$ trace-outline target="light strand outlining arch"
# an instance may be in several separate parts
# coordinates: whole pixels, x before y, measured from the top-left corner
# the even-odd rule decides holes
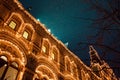
[[[20,50],[17,46],[10,42],[6,40],[1,40],[0,38],[0,43],[5,43],[11,45],[13,47],[15,48],[13,49],[16,49],[20,55],[21,57],[21,59],[24,65],[25,64],[27,63],[27,60],[24,53],[20,51]]]

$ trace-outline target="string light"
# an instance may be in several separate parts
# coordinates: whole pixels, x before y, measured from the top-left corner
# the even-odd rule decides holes
[[[40,21],[39,17],[37,20],[38,21]]]
[[[47,29],[49,30],[47,31],[51,33],[51,29]]]

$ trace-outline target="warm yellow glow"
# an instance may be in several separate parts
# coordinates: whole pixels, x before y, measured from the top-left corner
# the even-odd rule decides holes
[[[55,55],[52,51],[51,55],[50,55],[52,60],[54,60],[55,59]]]
[[[47,50],[45,46],[42,46],[42,50],[45,54],[46,53],[46,49]]]
[[[23,36],[25,39],[28,39],[28,35],[29,35],[27,31],[24,31]]]
[[[40,78],[42,78],[45,77],[47,80],[58,80],[56,74],[54,72],[56,71],[57,67],[55,66],[54,71],[49,66],[46,66],[46,65],[40,65],[36,68],[36,71],[38,73],[38,76],[40,76]],[[42,79],[41,80],[42,80]]]
[[[8,44],[8,45],[13,47],[16,51],[19,56],[20,60],[21,61],[17,62],[23,65],[27,64],[26,63],[26,57],[25,57],[23,52],[21,52],[17,45],[14,44],[9,41],[5,40],[1,40],[0,38],[0,43],[4,43]],[[1,55],[0,59],[1,58],[5,60],[6,59],[6,62],[8,57],[9,59],[12,58],[12,54],[11,56],[10,53],[6,51],[1,51],[0,49],[0,54],[8,55],[10,55],[6,57],[7,56],[3,56],[3,57]],[[5,57],[7,58],[3,58]]]
[[[6,61],[7,61],[7,58],[5,56],[1,56],[0,58]]]
[[[15,29],[16,25],[17,24],[13,21],[11,21],[9,25],[10,28]]]
[[[15,62],[13,62],[12,65],[15,65],[13,66],[18,67],[18,64]]]

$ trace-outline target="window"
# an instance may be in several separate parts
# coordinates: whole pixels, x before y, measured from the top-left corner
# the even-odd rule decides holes
[[[50,58],[56,62],[59,62],[59,52],[57,47],[56,46],[52,46],[52,49],[50,53]]]
[[[33,33],[33,31],[27,26],[26,25],[23,32],[22,30],[23,35],[22,33],[23,38],[27,39],[29,42],[31,40]]]
[[[4,79],[7,80],[16,80],[16,75],[17,77],[18,70],[11,66],[9,66],[5,75]],[[12,74],[11,75],[11,73],[12,73]]]
[[[46,49],[47,51],[46,46],[42,46],[42,50],[45,54],[46,53]]]
[[[12,20],[9,24],[9,27],[13,29],[15,29],[16,25],[17,24],[13,21]]]
[[[1,56],[0,59],[0,80],[16,80],[16,79],[18,72],[18,64],[15,62],[10,63],[8,62],[6,57],[5,56]],[[8,66],[8,64],[9,64],[9,65]],[[12,73],[12,74],[11,75],[11,73]]]
[[[53,51],[50,56],[53,61],[55,58],[55,53]]]
[[[25,31],[23,33],[23,37],[26,39],[28,39],[29,34],[27,33],[29,32]]]
[[[16,13],[12,13],[6,23],[7,23],[8,27],[14,30],[14,31],[18,31],[19,28],[23,22],[23,21],[20,14]]]
[[[7,61],[6,63],[7,59],[5,56],[1,56],[0,59],[0,80],[2,79],[2,76],[7,66]]]

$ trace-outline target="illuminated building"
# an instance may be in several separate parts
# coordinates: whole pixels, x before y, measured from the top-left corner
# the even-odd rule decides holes
[[[55,38],[43,25],[32,16],[23,8],[21,2],[20,4],[18,0],[0,0],[0,80],[116,80],[116,78],[112,70],[108,65],[108,64],[101,60],[98,55],[94,48],[90,45],[90,52],[91,66],[89,67],[84,64],[80,59],[69,50],[65,47],[63,43]]]

